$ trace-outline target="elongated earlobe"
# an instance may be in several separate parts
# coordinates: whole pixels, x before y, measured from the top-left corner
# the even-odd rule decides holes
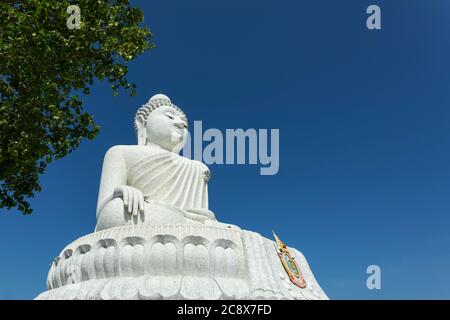
[[[147,135],[145,125],[145,121],[142,116],[137,116],[136,120],[137,136],[138,141],[138,145],[146,145],[147,139]]]

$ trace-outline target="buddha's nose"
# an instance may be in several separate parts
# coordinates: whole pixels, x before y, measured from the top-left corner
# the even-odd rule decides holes
[[[175,118],[174,124],[177,128],[182,129],[188,128],[187,127],[186,123],[182,120],[178,118],[176,120]]]

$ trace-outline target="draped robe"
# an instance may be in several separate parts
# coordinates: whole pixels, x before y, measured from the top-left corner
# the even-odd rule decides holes
[[[105,156],[102,172],[97,210],[97,230],[129,224],[140,224],[189,223],[201,223],[206,220],[215,220],[214,214],[208,209],[208,196],[207,183],[210,176],[210,172],[206,165],[198,161],[186,158],[155,145],[147,146],[117,146],[110,149]],[[123,200],[119,197],[113,196],[115,188],[124,185],[136,188],[142,192],[145,202],[145,211],[138,216],[131,217],[125,210]]]

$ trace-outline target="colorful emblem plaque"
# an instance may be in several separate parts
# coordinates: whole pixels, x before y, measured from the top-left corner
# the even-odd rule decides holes
[[[290,252],[286,245],[281,241],[277,235],[273,232],[274,237],[276,242],[275,246],[277,253],[284,268],[289,277],[290,281],[297,286],[301,288],[305,288],[306,284],[305,280],[300,270],[300,269],[295,260],[296,259],[292,257]]]

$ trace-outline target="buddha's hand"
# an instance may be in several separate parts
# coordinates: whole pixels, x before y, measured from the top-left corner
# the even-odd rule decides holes
[[[123,201],[125,207],[127,207],[128,213],[137,216],[139,212],[144,212],[144,196],[140,190],[130,186],[124,185],[115,188],[114,193],[114,197],[122,197]]]

